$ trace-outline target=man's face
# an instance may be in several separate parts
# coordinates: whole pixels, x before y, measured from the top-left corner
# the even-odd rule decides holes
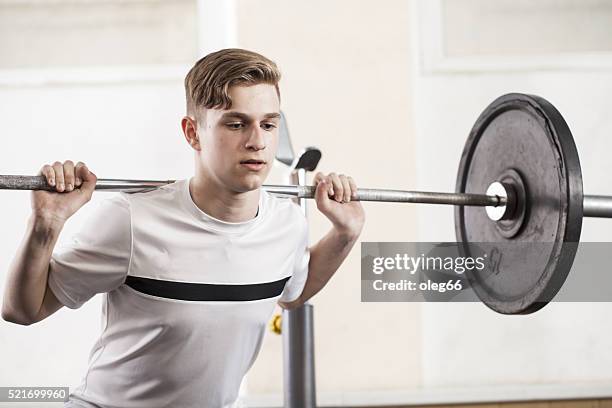
[[[269,173],[276,155],[280,117],[280,104],[276,89],[272,84],[258,84],[250,86],[233,86],[228,90],[233,104],[229,110],[213,109],[205,109],[204,120],[198,120],[198,131],[201,149],[198,156],[202,167],[217,183],[235,192],[251,191],[260,187]]]

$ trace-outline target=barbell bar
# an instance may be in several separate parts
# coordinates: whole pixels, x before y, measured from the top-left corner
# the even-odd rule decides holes
[[[493,273],[481,273],[476,270],[465,272],[471,287],[482,302],[497,312],[507,314],[525,314],[535,312],[551,301],[563,284],[572,266],[580,236],[583,217],[612,218],[612,196],[584,195],[582,189],[582,175],[577,150],[569,127],[557,109],[550,102],[538,96],[514,93],[500,96],[481,113],[469,134],[460,161],[454,193],[369,189],[358,189],[355,200],[367,201],[438,204],[454,205],[455,211],[455,233],[462,255],[471,256],[474,249],[469,244],[484,243],[499,256]],[[131,193],[154,190],[175,181],[98,179],[95,188],[101,191],[119,191]],[[42,176],[22,176],[0,175],[0,189],[21,190],[54,190]],[[309,199],[314,198],[315,186],[264,185],[263,189],[274,195]]]
[[[358,188],[354,201],[434,204],[468,206],[477,206],[504,207],[515,203],[508,203],[508,197],[504,195],[497,195],[435,192]],[[133,193],[153,190],[175,182],[175,180],[144,180],[122,179],[98,179],[95,187],[95,191]],[[48,185],[44,176],[10,175],[0,175],[0,190],[38,190],[55,191],[54,187]],[[583,217],[612,218],[612,196],[594,195],[585,195],[583,199]],[[286,185],[263,185],[261,189],[276,196],[311,199],[315,197],[315,186]]]
[[[504,195],[498,195],[434,192],[359,188],[354,201],[376,202],[413,203],[451,205],[505,207],[508,203],[508,197]],[[122,179],[98,179],[95,187],[95,191],[110,192],[121,192],[132,193],[152,190],[175,182],[175,180],[144,180]],[[54,187],[48,185],[44,176],[10,175],[0,175],[0,190],[38,190],[55,191]],[[612,218],[612,196],[592,195],[585,195],[583,199],[583,216],[588,217]],[[263,185],[262,189],[271,194],[283,197],[314,199],[316,186],[284,185]]]

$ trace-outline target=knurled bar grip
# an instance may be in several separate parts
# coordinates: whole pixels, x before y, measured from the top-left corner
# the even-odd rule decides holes
[[[98,179],[94,190],[114,192],[133,192],[154,189],[174,182],[174,180],[161,181],[139,180],[105,179]],[[38,190],[55,191],[55,187],[50,186],[46,181],[44,176],[3,175],[0,175],[0,189],[21,190]]]
[[[361,188],[357,190],[357,197],[352,199],[359,201],[392,202],[415,203],[438,204],[457,205],[480,206],[497,206],[506,204],[505,197],[476,194],[410,191]],[[263,186],[268,191],[273,193],[277,190],[282,192],[285,187],[297,188],[298,192],[290,194],[302,198],[314,199],[315,191],[315,186]]]

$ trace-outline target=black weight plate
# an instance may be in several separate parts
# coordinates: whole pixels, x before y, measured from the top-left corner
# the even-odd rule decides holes
[[[455,211],[455,228],[457,240],[464,243],[462,248],[466,256],[470,255],[470,243],[484,243],[496,260],[495,268],[466,273],[470,284],[480,299],[491,309],[503,314],[527,314],[538,310],[551,301],[564,282],[573,262],[581,232],[583,196],[581,170],[577,150],[569,127],[554,106],[541,97],[521,94],[508,94],[497,99],[487,107],[477,120],[468,138],[460,162],[456,187],[457,192],[484,193],[491,183],[513,174],[519,174],[525,196],[521,198],[524,209],[521,220],[491,221],[482,207],[456,206]],[[512,227],[511,222],[521,222]]]

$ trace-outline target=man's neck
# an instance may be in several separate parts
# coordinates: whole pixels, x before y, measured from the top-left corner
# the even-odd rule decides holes
[[[189,191],[192,199],[196,206],[208,215],[222,221],[235,223],[240,222],[244,222],[254,218],[258,212],[259,198],[259,190],[242,193],[237,193],[221,188],[212,181],[204,177],[196,175],[190,180]]]

